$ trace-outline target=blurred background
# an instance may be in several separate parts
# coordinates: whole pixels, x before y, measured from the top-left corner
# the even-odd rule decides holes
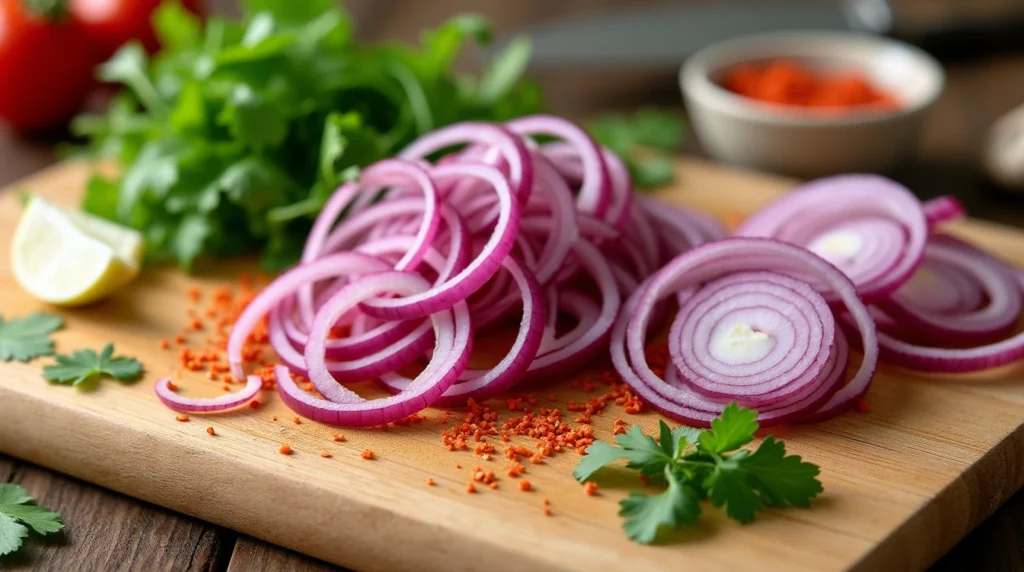
[[[354,18],[357,39],[367,42],[390,40],[418,42],[423,28],[433,28],[456,12],[479,12],[493,23],[499,41],[523,32],[536,32],[534,60],[527,73],[542,85],[546,110],[580,121],[612,111],[629,111],[651,106],[684,114],[677,74],[684,57],[704,43],[779,22],[840,27],[849,21],[848,3],[832,0],[675,0],[349,0],[343,3]],[[1024,194],[992,182],[983,169],[983,155],[993,122],[1024,102],[1024,0],[893,0],[861,2],[860,24],[921,44],[940,59],[946,74],[945,88],[927,115],[911,158],[893,174],[924,198],[947,193],[960,197],[972,215],[1024,228]],[[230,569],[307,569],[314,564],[293,554],[42,469],[0,456],[0,478],[34,481],[38,487],[54,490],[66,517],[75,519],[77,534],[91,539],[68,546],[44,548],[35,561],[52,569],[74,569],[83,562],[131,562],[134,569],[222,569],[230,561]],[[999,569],[1013,558],[1024,567],[1024,493],[1020,493],[940,562],[936,569]],[[58,146],[69,139],[65,128],[27,134],[0,126],[0,187],[56,162]],[[237,0],[206,0],[204,9],[213,14],[238,15]],[[491,54],[469,48],[458,66],[473,70]],[[680,153],[706,156],[698,138],[690,135]],[[722,25],[693,27],[698,14]],[[0,12],[0,70],[6,40]],[[106,97],[92,97],[88,108],[101,110]],[[0,93],[16,94],[17,83],[0,84]],[[666,9],[652,21],[649,9]],[[104,0],[83,0],[84,4],[103,5]],[[19,0],[0,0],[6,9]],[[666,47],[678,46],[678,54],[666,53]],[[46,69],[33,69],[33,73],[53,73]],[[132,2],[108,0],[115,6]],[[1018,135],[1024,139],[1024,119]]]

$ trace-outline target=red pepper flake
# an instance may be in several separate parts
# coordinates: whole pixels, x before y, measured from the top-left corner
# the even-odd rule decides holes
[[[490,488],[495,490],[498,489],[499,486],[497,482],[492,482],[489,484]]]
[[[372,450],[368,449],[367,449],[363,451],[361,455],[362,459],[367,460],[372,460],[375,458],[375,454]]]
[[[214,429],[211,425],[211,427],[207,427],[206,430],[207,434],[211,436],[215,436],[216,434]]]
[[[169,340],[165,339],[160,341],[159,345],[161,350],[169,350],[171,346],[171,342]]]
[[[469,494],[476,493],[476,489],[473,483],[469,483],[466,488],[466,493]]]
[[[544,498],[542,501],[543,505],[546,506],[550,505],[550,501],[548,498]]]
[[[179,334],[174,339],[176,344],[180,345],[184,344],[186,341],[184,336]]]
[[[426,477],[426,484],[429,486],[435,486],[435,483],[433,479],[428,477],[427,479]]]
[[[456,463],[458,464],[455,465],[456,469],[460,469],[462,468],[461,464]]]
[[[855,407],[858,412],[866,413],[870,410],[870,406],[866,399],[859,399]]]
[[[300,417],[296,416],[292,420],[294,424],[301,424],[302,422]]]
[[[261,402],[257,400],[254,400],[249,403],[249,407],[255,410],[259,409],[261,406]]]
[[[520,491],[526,492],[532,490],[532,483],[528,480],[524,479],[520,480],[518,484]]]
[[[346,437],[342,434],[337,434],[337,433],[332,436],[332,440],[336,442],[344,442],[346,441]]]
[[[222,385],[222,390],[226,392],[230,392],[231,391],[231,387],[227,384],[223,384],[225,385]]]
[[[488,443],[483,443],[476,446],[474,452],[475,454],[480,455],[491,453],[495,453],[495,448],[492,444]]]
[[[201,293],[198,287],[193,286],[187,289],[187,294],[188,298],[193,302],[198,302],[200,299]]]
[[[551,511],[548,507],[544,507],[543,510],[543,515],[547,517],[553,516],[552,515]]]
[[[274,416],[271,416],[271,420],[276,422],[277,420],[278,422],[278,418],[275,414]]]
[[[175,420],[179,422],[186,422],[190,421],[189,416],[186,414],[179,414],[175,416]]]
[[[595,482],[586,482],[583,486],[584,493],[589,496],[593,496],[597,493],[598,486]]]
[[[189,328],[194,331],[201,331],[203,328],[201,321],[197,319],[193,319],[189,324]]]
[[[282,444],[279,449],[279,453],[283,455],[291,455],[293,452],[292,448],[287,444]]]
[[[170,391],[175,392],[177,391],[178,387],[173,381],[167,381],[166,386]]]
[[[322,450],[319,455],[323,458],[330,458],[333,456],[330,452],[326,450]]]

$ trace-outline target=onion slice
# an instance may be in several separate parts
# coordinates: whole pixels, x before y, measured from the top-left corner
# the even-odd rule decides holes
[[[258,394],[262,387],[262,381],[259,376],[251,375],[247,377],[246,386],[240,391],[213,398],[194,398],[182,397],[170,389],[169,385],[172,380],[168,377],[158,379],[154,385],[154,389],[159,399],[170,408],[178,411],[194,413],[219,412],[244,405],[251,401]]]

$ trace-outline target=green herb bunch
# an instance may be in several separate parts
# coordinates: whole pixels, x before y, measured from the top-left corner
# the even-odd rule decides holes
[[[211,17],[203,24],[174,2],[164,2],[155,15],[155,26],[165,50],[150,59],[139,44],[127,44],[100,68],[101,80],[125,85],[105,114],[79,116],[72,130],[88,139],[91,155],[113,159],[122,166],[119,178],[95,176],[88,183],[83,209],[143,231],[151,258],[173,260],[188,270],[199,256],[223,257],[258,252],[270,270],[294,262],[316,213],[338,184],[357,176],[359,168],[392,155],[420,134],[460,120],[502,120],[536,111],[541,106],[538,87],[520,80],[531,50],[525,38],[512,41],[479,78],[454,73],[454,62],[466,42],[489,43],[490,27],[482,17],[461,14],[424,33],[419,47],[393,43],[366,45],[355,42],[351,17],[331,0],[245,0],[242,21]]]

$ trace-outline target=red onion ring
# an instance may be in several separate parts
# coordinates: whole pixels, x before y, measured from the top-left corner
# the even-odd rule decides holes
[[[854,281],[861,296],[867,303],[886,298],[909,279],[921,261],[928,235],[928,225],[921,204],[909,190],[890,179],[873,175],[843,175],[823,178],[804,184],[745,220],[736,231],[737,236],[768,237],[809,248],[827,256]],[[874,244],[858,225],[858,221],[870,221],[872,231],[877,232],[887,225],[892,241],[877,245],[889,251],[885,254],[873,249],[865,252],[862,244]],[[828,300],[831,295],[823,285],[817,285]]]
[[[172,380],[168,377],[157,379],[154,388],[159,399],[170,408],[179,411],[193,413],[222,411],[244,405],[256,397],[262,387],[262,380],[257,376],[252,375],[247,378],[246,386],[240,391],[213,398],[194,398],[182,397],[170,389],[169,385]]]

